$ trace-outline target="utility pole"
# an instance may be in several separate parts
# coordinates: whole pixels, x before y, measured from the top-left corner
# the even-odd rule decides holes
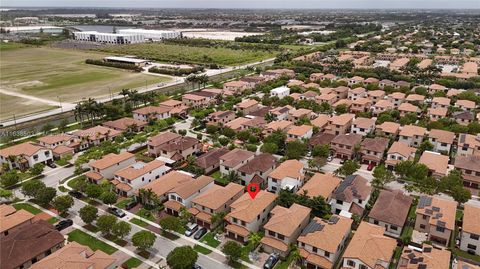
[[[63,113],[63,108],[60,96],[57,96],[57,98],[58,98],[61,110],[61,113]]]

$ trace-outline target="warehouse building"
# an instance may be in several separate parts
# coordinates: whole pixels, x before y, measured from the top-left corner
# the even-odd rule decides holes
[[[141,29],[120,29],[117,31],[121,34],[127,34],[142,35],[148,40],[153,41],[157,41],[165,39],[181,38],[182,37],[182,33],[178,31],[153,30]]]
[[[126,44],[145,43],[145,36],[138,34],[126,34],[122,33],[118,34],[108,33],[102,33],[95,31],[87,31],[83,32],[74,32],[74,40],[93,42],[111,44]]]

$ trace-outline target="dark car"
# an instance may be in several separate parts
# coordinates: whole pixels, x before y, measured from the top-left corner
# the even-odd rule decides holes
[[[114,215],[120,218],[122,218],[126,216],[126,214],[121,209],[113,207],[109,207],[111,208],[108,208],[108,212],[109,212]]]
[[[73,225],[73,221],[70,219],[64,219],[66,220],[62,220],[55,225],[56,230],[60,231],[68,227]]]
[[[200,265],[194,264],[196,265],[193,265],[192,269],[203,269]]]
[[[194,238],[194,239],[198,239],[197,240],[201,238],[201,237],[207,233],[207,229],[202,227],[203,228],[201,228],[195,233]]]
[[[57,167],[55,163],[51,162],[46,164],[48,165],[47,166],[51,167],[52,168],[56,168]]]
[[[375,165],[372,163],[370,163],[367,168],[368,171],[372,171],[374,169]]]
[[[138,203],[137,201],[133,201],[129,202],[127,205],[126,203],[125,209],[128,210],[129,210],[136,206]]]
[[[77,191],[69,191],[68,194],[71,195],[71,196],[76,198],[79,199],[83,197],[83,194]]]
[[[265,269],[271,269],[275,266],[279,259],[278,255],[274,253],[272,253],[268,258],[265,263],[263,267]]]

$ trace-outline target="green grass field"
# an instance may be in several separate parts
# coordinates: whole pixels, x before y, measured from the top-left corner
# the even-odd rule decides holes
[[[159,61],[168,62],[178,62],[199,64],[206,63],[215,63],[221,65],[233,65],[249,63],[269,58],[274,57],[275,53],[263,51],[245,50],[236,50],[224,48],[188,47],[190,46],[171,45],[156,43],[150,43],[148,44],[136,44],[117,46],[111,46],[99,49],[99,51],[112,54],[125,55],[133,55]]]
[[[170,77],[148,75],[115,68],[84,64],[85,60],[89,58],[100,59],[108,54],[96,52],[89,52],[43,47],[29,47],[13,49],[18,45],[11,45],[4,50],[2,44],[0,56],[0,72],[2,76],[2,82],[1,89],[5,91],[24,94],[34,97],[30,99],[14,96],[5,92],[0,96],[0,107],[2,107],[2,118],[6,115],[31,113],[53,108],[60,101],[73,103],[89,97],[108,97],[111,92],[115,93],[124,88],[135,88],[162,82],[170,81]],[[15,102],[14,107],[8,104]]]
[[[125,267],[130,269],[131,268],[135,268],[139,267],[142,263],[142,261],[136,258],[133,257],[131,258],[124,263]]]
[[[42,211],[39,209],[29,204],[23,203],[17,203],[19,204],[14,204],[13,207],[18,210],[23,209],[35,215],[40,214]]]
[[[74,230],[68,234],[68,241],[74,241],[82,245],[88,246],[88,247],[94,251],[96,250],[100,250],[108,254],[112,254],[117,251],[117,249],[93,237],[82,231],[78,230]]]

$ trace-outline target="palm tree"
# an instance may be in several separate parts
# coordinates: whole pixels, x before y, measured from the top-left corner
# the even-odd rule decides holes
[[[233,171],[230,171],[227,176],[227,180],[230,182],[236,182],[240,181],[240,178],[237,172]]]
[[[300,252],[296,244],[291,244],[289,248],[290,248],[290,256],[292,260],[292,264],[298,264],[300,260],[301,261],[303,257],[300,254]]]
[[[139,191],[139,195],[140,201],[143,205],[144,204],[152,202],[155,195],[157,195],[151,190],[153,189],[140,189]]]
[[[124,104],[126,101],[126,97],[130,95],[130,91],[129,89],[125,89],[125,88],[121,90],[119,94],[120,95],[122,95],[124,100]]]
[[[219,212],[214,214],[213,214],[211,218],[211,223],[212,227],[215,227],[221,224],[222,224],[223,221],[226,214],[225,212]]]
[[[80,122],[80,125],[83,129],[83,119],[85,111],[84,110],[84,106],[82,102],[79,102],[75,107],[74,112],[75,120]]]
[[[260,242],[262,238],[262,236],[257,232],[252,232],[248,235],[248,239],[252,246],[257,246]]]

